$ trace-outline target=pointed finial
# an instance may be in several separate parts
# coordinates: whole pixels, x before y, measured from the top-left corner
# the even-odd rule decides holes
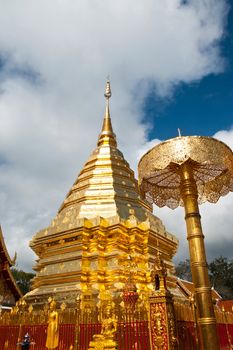
[[[116,143],[115,135],[113,132],[110,115],[109,102],[109,100],[112,94],[111,91],[111,89],[109,77],[107,78],[105,94],[104,95],[106,99],[106,103],[105,114],[102,129],[101,133],[99,137],[98,144],[99,146],[103,144],[104,143],[108,143],[114,146],[118,145]]]
[[[106,88],[105,95],[104,93],[105,98],[109,100],[109,99],[111,96],[111,94],[112,96],[110,83],[109,76],[106,83]]]
[[[111,91],[110,81],[108,77],[106,84],[106,88],[104,96],[105,96],[106,100],[106,104],[105,119],[110,119],[109,101],[110,98],[112,94]]]
[[[17,258],[17,253],[16,251],[12,260],[12,265],[14,266],[16,262]]]
[[[105,115],[105,119],[110,119],[109,103],[109,100],[112,95],[111,87],[110,85],[110,81],[108,77],[106,84],[105,94],[104,95],[106,99],[106,104]]]
[[[181,132],[179,127],[178,130],[178,136],[181,137]]]

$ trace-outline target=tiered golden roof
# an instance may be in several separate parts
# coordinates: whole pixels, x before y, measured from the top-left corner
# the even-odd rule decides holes
[[[132,212],[141,221],[146,220],[146,210],[151,211],[151,206],[147,203],[141,200],[138,189],[138,185],[133,172],[124,158],[122,153],[118,150],[116,138],[112,126],[109,108],[109,99],[111,95],[110,83],[108,81],[105,95],[106,99],[106,109],[101,133],[100,133],[97,147],[94,151],[82,170],[67,196],[59,211],[57,218],[59,221],[63,221],[65,217],[88,218],[88,219],[100,216],[105,218],[109,217],[118,216],[122,219],[127,219]]]
[[[146,289],[150,281],[150,273],[147,263],[152,264],[159,241],[159,248],[163,254],[168,267],[172,272],[173,266],[171,259],[177,248],[177,241],[175,237],[167,233],[161,221],[153,215],[151,205],[141,198],[138,187],[138,183],[134,176],[134,173],[118,148],[110,117],[109,102],[111,95],[110,84],[108,80],[105,93],[106,103],[106,109],[102,128],[96,148],[84,166],[77,179],[66,197],[55,218],[49,227],[37,233],[31,242],[31,247],[39,257],[36,267],[37,275],[34,282],[34,290],[28,294],[27,298],[40,299],[52,294],[75,295],[81,290],[84,292],[92,288],[97,294],[99,290],[109,288],[114,291],[121,289],[127,278],[127,270],[125,266],[125,261],[129,253],[133,258],[137,266],[134,282],[138,284],[138,289]]]

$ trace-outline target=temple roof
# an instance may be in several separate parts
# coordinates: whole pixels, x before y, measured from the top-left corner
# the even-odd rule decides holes
[[[3,278],[9,289],[17,301],[21,296],[22,298],[22,294],[14,278],[10,269],[10,267],[14,265],[15,263],[16,257],[16,253],[13,259],[11,259],[7,250],[2,232],[1,226],[0,228],[0,278]]]
[[[16,257],[16,253],[13,259],[11,259],[7,250],[4,239],[1,227],[0,228],[0,261],[8,264],[10,267],[14,265],[15,263]]]
[[[189,297],[194,294],[195,290],[194,283],[186,280],[180,279],[178,277],[177,283],[178,285],[181,289],[185,295]],[[212,298],[216,300],[222,299],[218,292],[214,289],[212,287],[211,293],[212,291]]]
[[[78,177],[60,208],[58,215],[65,214],[69,216],[74,214],[80,218],[92,218],[98,216],[106,218],[118,215],[120,218],[127,219],[132,213],[141,221],[146,220],[146,211],[151,211],[150,205],[141,199],[139,192],[138,183],[134,176],[134,172],[130,168],[128,163],[117,147],[116,137],[113,131],[110,115],[109,102],[111,95],[110,83],[107,81],[105,96],[106,100],[106,106],[102,129],[98,139],[96,148],[84,166]]]
[[[96,147],[83,167],[77,178],[59,209],[57,214],[48,227],[38,232],[33,238],[29,245],[34,249],[38,255],[41,248],[41,239],[47,240],[48,236],[75,230],[79,227],[83,227],[85,219],[97,223],[99,219],[106,219],[112,226],[127,221],[132,218],[139,223],[146,223],[152,231],[158,232],[177,245],[178,241],[175,237],[167,232],[160,219],[152,214],[152,205],[142,198],[139,191],[138,182],[134,175],[133,171],[117,146],[117,141],[113,129],[110,115],[109,100],[111,96],[110,82],[107,81],[105,94],[106,104],[104,116],[101,131],[98,138]]]
[[[111,94],[110,84],[108,80],[105,93],[106,105],[101,131],[97,141],[97,145],[81,171],[62,204],[56,216],[48,227],[38,232],[29,244],[39,257],[37,264],[34,268],[38,273],[34,281],[34,289],[26,296],[35,300],[36,295],[42,299],[55,292],[61,295],[70,291],[76,293],[80,288],[84,290],[95,282],[100,289],[103,282],[115,290],[114,281],[121,281],[124,276],[123,261],[128,252],[134,254],[139,267],[138,282],[145,287],[149,283],[148,270],[148,260],[152,261],[158,242],[168,269],[173,270],[171,259],[177,248],[177,239],[167,232],[160,219],[153,215],[151,205],[142,199],[140,195],[138,184],[133,171],[118,148],[116,137],[113,130],[110,114],[109,101]]]

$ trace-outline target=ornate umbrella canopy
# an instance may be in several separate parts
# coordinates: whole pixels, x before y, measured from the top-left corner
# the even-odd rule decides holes
[[[167,206],[174,209],[178,206],[183,204],[180,187],[180,173],[182,164],[189,162],[192,168],[193,176],[197,186],[198,194],[198,202],[200,204],[206,201],[213,203],[217,202],[220,196],[226,195],[229,191],[233,191],[233,154],[231,149],[221,141],[209,137],[193,136],[187,136],[183,137],[177,137],[161,143],[150,150],[142,157],[138,165],[139,175],[139,182],[142,193],[149,200],[153,202],[160,207]]]

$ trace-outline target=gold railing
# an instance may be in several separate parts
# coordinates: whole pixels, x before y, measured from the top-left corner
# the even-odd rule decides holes
[[[176,302],[175,300],[174,305],[176,320],[179,321],[195,322],[196,315],[195,314],[196,311],[194,303],[192,301],[184,303],[185,302]],[[223,309],[221,309],[217,306],[215,305],[214,307],[217,323],[222,324],[233,324],[233,312],[227,312]]]
[[[49,306],[49,302],[44,305],[42,309],[34,309],[31,304],[27,304],[24,299],[20,299],[11,310],[4,311],[2,310],[0,314],[0,325],[23,325],[25,324],[30,325],[45,324],[48,322]],[[59,321],[60,324],[74,324],[79,323],[83,324],[96,323],[101,323],[103,311],[100,305],[98,308],[95,304],[87,304],[82,305],[81,301],[77,298],[76,308],[69,308],[64,302],[59,305],[57,303],[57,309]],[[133,308],[121,306],[120,304],[114,304],[113,312],[119,322],[129,322],[134,320],[141,321],[146,321],[148,316],[147,313],[147,309],[145,305],[139,302]]]

